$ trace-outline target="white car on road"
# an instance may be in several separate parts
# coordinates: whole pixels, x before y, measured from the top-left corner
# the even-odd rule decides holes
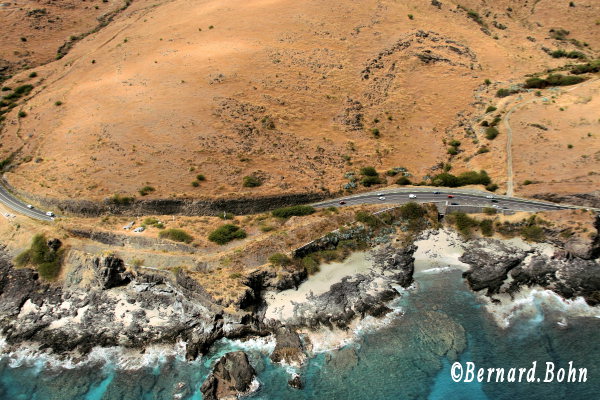
[[[27,206],[28,209],[32,209],[35,207],[33,205],[29,204]]]
[[[54,217],[55,215],[53,212],[49,211],[47,213],[46,211],[46,215],[49,217]]]
[[[486,198],[488,199],[492,199],[495,197],[492,195],[486,195]]]
[[[383,196],[379,196],[379,200],[385,200],[385,197]]]
[[[140,233],[144,231],[146,229],[142,226],[139,227],[134,229],[133,232],[138,233]]]
[[[414,194],[409,194],[409,198],[415,198],[418,197]]]

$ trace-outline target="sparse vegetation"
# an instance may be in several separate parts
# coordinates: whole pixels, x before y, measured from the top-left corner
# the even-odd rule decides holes
[[[268,261],[272,264],[278,266],[286,266],[291,264],[292,260],[286,255],[282,253],[275,253],[268,258]]]
[[[238,226],[233,224],[226,224],[221,226],[209,234],[208,238],[209,240],[218,244],[223,245],[233,240],[246,238],[247,235],[245,231]]]
[[[280,208],[272,211],[272,215],[279,218],[288,218],[292,216],[303,216],[312,214],[316,211],[314,207],[310,206],[302,205],[295,205],[297,206],[292,206]]]
[[[132,197],[127,196],[123,196],[119,194],[115,194],[108,200],[114,204],[123,206],[130,205],[134,202],[134,198]]]
[[[155,188],[151,186],[144,186],[138,191],[141,196],[145,196],[155,191]]]
[[[485,113],[489,113],[497,110],[497,107],[491,105],[487,107]]]
[[[570,72],[577,75],[581,74],[590,73],[595,73],[600,72],[600,60],[594,60],[594,61],[584,64],[577,65],[572,68]]]
[[[586,55],[583,53],[579,51],[572,51],[568,52],[562,49],[561,49],[553,51],[549,53],[554,58],[560,58],[581,59],[585,59]]]
[[[159,232],[159,238],[166,239],[179,242],[183,242],[188,244],[193,241],[193,237],[185,231],[181,229],[176,228],[166,229]]]

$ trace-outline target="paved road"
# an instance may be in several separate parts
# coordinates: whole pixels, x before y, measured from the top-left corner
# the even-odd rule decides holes
[[[48,221],[52,221],[54,219],[46,215],[45,212],[40,210],[27,208],[27,204],[18,199],[8,192],[4,187],[0,185],[0,202],[17,213],[25,215],[35,219]]]
[[[493,195],[495,202],[492,202],[492,199],[486,198],[490,193],[471,190],[464,190],[448,188],[432,188],[428,189],[418,188],[400,188],[398,189],[391,189],[372,192],[329,200],[313,204],[316,208],[322,208],[332,206],[343,206],[339,202],[344,200],[346,206],[364,204],[400,204],[412,201],[423,203],[428,202],[442,202],[455,203],[466,206],[491,207],[495,205],[509,210],[518,211],[527,211],[532,212],[543,211],[560,210],[572,208],[586,208],[584,207],[561,205],[553,203],[512,197],[499,195]],[[409,198],[409,194],[414,194],[417,198]],[[378,197],[382,194],[385,199],[383,201]],[[448,194],[454,196],[453,198],[448,198]],[[434,193],[439,191],[439,195]]]

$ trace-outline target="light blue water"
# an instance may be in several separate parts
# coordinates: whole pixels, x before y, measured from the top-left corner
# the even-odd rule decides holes
[[[560,329],[555,323],[560,316],[540,303],[536,314],[515,322],[508,330],[499,329],[465,285],[458,270],[417,276],[418,288],[401,300],[405,314],[380,330],[366,334],[342,353],[316,355],[301,371],[306,386],[302,391],[289,388],[287,384],[289,376],[285,369],[270,363],[267,351],[254,346],[246,350],[259,375],[261,389],[248,398],[255,399],[345,399],[367,400],[388,399],[422,399],[433,400],[452,399],[485,400],[508,399],[596,399],[600,391],[600,319],[576,317],[568,319],[569,329]],[[123,371],[108,365],[98,364],[71,370],[41,368],[37,365],[26,365],[16,368],[9,367],[6,359],[0,361],[0,399],[66,400],[161,399],[201,399],[199,388],[215,360],[226,352],[245,346],[226,341],[216,345],[209,356],[194,363],[188,363],[169,356],[158,364],[137,370]],[[482,367],[530,367],[532,360],[544,365],[546,361],[553,361],[559,366],[566,366],[571,359],[577,366],[588,368],[588,381],[584,383],[456,383],[450,378],[451,361],[439,354],[445,340],[458,332],[449,327],[464,327],[468,347],[458,356],[461,362],[471,361]]]

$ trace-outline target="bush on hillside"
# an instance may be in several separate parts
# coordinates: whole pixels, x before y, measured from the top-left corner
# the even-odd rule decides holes
[[[280,208],[272,211],[272,215],[279,218],[288,218],[292,216],[303,216],[312,214],[316,211],[314,207],[305,205],[295,205],[297,206],[292,206]]]
[[[193,241],[193,237],[183,230],[176,228],[172,228],[170,229],[166,229],[159,232],[159,237],[161,238],[179,242],[190,243]]]
[[[45,236],[41,234],[36,234],[33,238],[29,249],[25,250],[16,257],[15,264],[19,266],[24,266],[30,264],[36,267],[39,274],[43,279],[52,280],[58,276],[61,266],[62,250],[55,250],[49,247]]]
[[[221,226],[209,234],[208,238],[209,240],[218,244],[223,245],[233,240],[238,239],[242,239],[247,236],[246,232],[236,225],[232,224],[226,224]]]

